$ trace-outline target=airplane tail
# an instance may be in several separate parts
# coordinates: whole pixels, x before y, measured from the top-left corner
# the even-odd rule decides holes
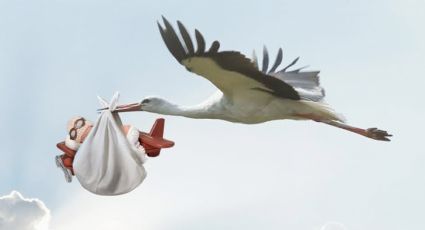
[[[162,138],[163,137],[164,129],[165,120],[162,118],[160,118],[156,120],[151,129],[150,134],[153,137],[158,137]]]
[[[163,138],[165,122],[166,121],[162,118],[158,118],[155,122],[152,127],[150,133],[147,135],[143,135],[142,138],[143,147],[145,148],[147,155],[151,157],[155,157],[159,155],[162,148],[168,148],[173,146],[175,142],[167,140]]]

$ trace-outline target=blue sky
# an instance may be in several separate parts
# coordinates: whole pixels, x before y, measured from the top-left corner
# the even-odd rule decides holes
[[[40,198],[52,212],[52,229],[93,229],[87,220],[106,220],[102,229],[177,229],[318,229],[328,221],[342,222],[348,229],[420,229],[425,227],[421,219],[425,204],[424,166],[425,158],[421,143],[424,115],[423,96],[425,53],[425,3],[419,0],[391,1],[259,1],[123,1],[77,0],[12,1],[2,0],[0,4],[0,147],[0,195],[7,195],[14,189],[26,196]],[[108,98],[117,90],[121,92],[121,102],[134,102],[148,95],[159,95],[181,104],[197,104],[216,90],[210,83],[188,72],[175,61],[162,42],[155,22],[165,15],[170,21],[181,20],[189,30],[199,29],[207,41],[220,40],[222,50],[233,49],[250,55],[253,49],[260,50],[265,44],[273,56],[280,46],[284,51],[284,61],[289,62],[300,55],[299,66],[308,65],[311,70],[321,70],[321,82],[327,91],[327,102],[348,118],[348,123],[364,127],[379,127],[395,134],[391,143],[377,142],[312,122],[276,121],[258,125],[243,125],[217,121],[166,117],[166,135],[177,143],[173,149],[164,151],[160,157],[147,162],[148,178],[138,189],[130,194],[114,198],[96,197],[83,190],[77,182],[66,184],[61,173],[54,164],[53,157],[59,153],[54,144],[64,139],[66,120],[75,115],[82,115],[92,120],[96,120],[97,94]],[[122,115],[123,120],[146,130],[158,115],[144,113]],[[72,221],[65,217],[71,212],[74,216]]]

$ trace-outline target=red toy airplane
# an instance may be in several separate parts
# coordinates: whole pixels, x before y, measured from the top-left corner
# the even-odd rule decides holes
[[[162,148],[169,148],[173,146],[174,146],[174,142],[163,138],[164,128],[165,124],[165,120],[162,118],[158,118],[155,122],[151,129],[150,133],[148,133],[140,132],[139,139],[141,145],[145,148],[146,152],[149,157],[155,157],[159,155]]]

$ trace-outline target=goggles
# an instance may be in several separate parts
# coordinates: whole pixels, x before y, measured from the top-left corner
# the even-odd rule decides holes
[[[77,130],[85,126],[86,122],[87,121],[83,118],[81,118],[77,119],[74,123],[74,124],[73,128],[70,129],[69,134],[71,140],[75,140],[76,139],[78,134]]]

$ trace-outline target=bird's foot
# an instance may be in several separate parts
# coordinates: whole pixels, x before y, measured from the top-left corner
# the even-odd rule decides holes
[[[365,130],[365,136],[366,136],[373,139],[383,141],[390,141],[389,137],[393,136],[386,131],[375,128],[369,128]]]

